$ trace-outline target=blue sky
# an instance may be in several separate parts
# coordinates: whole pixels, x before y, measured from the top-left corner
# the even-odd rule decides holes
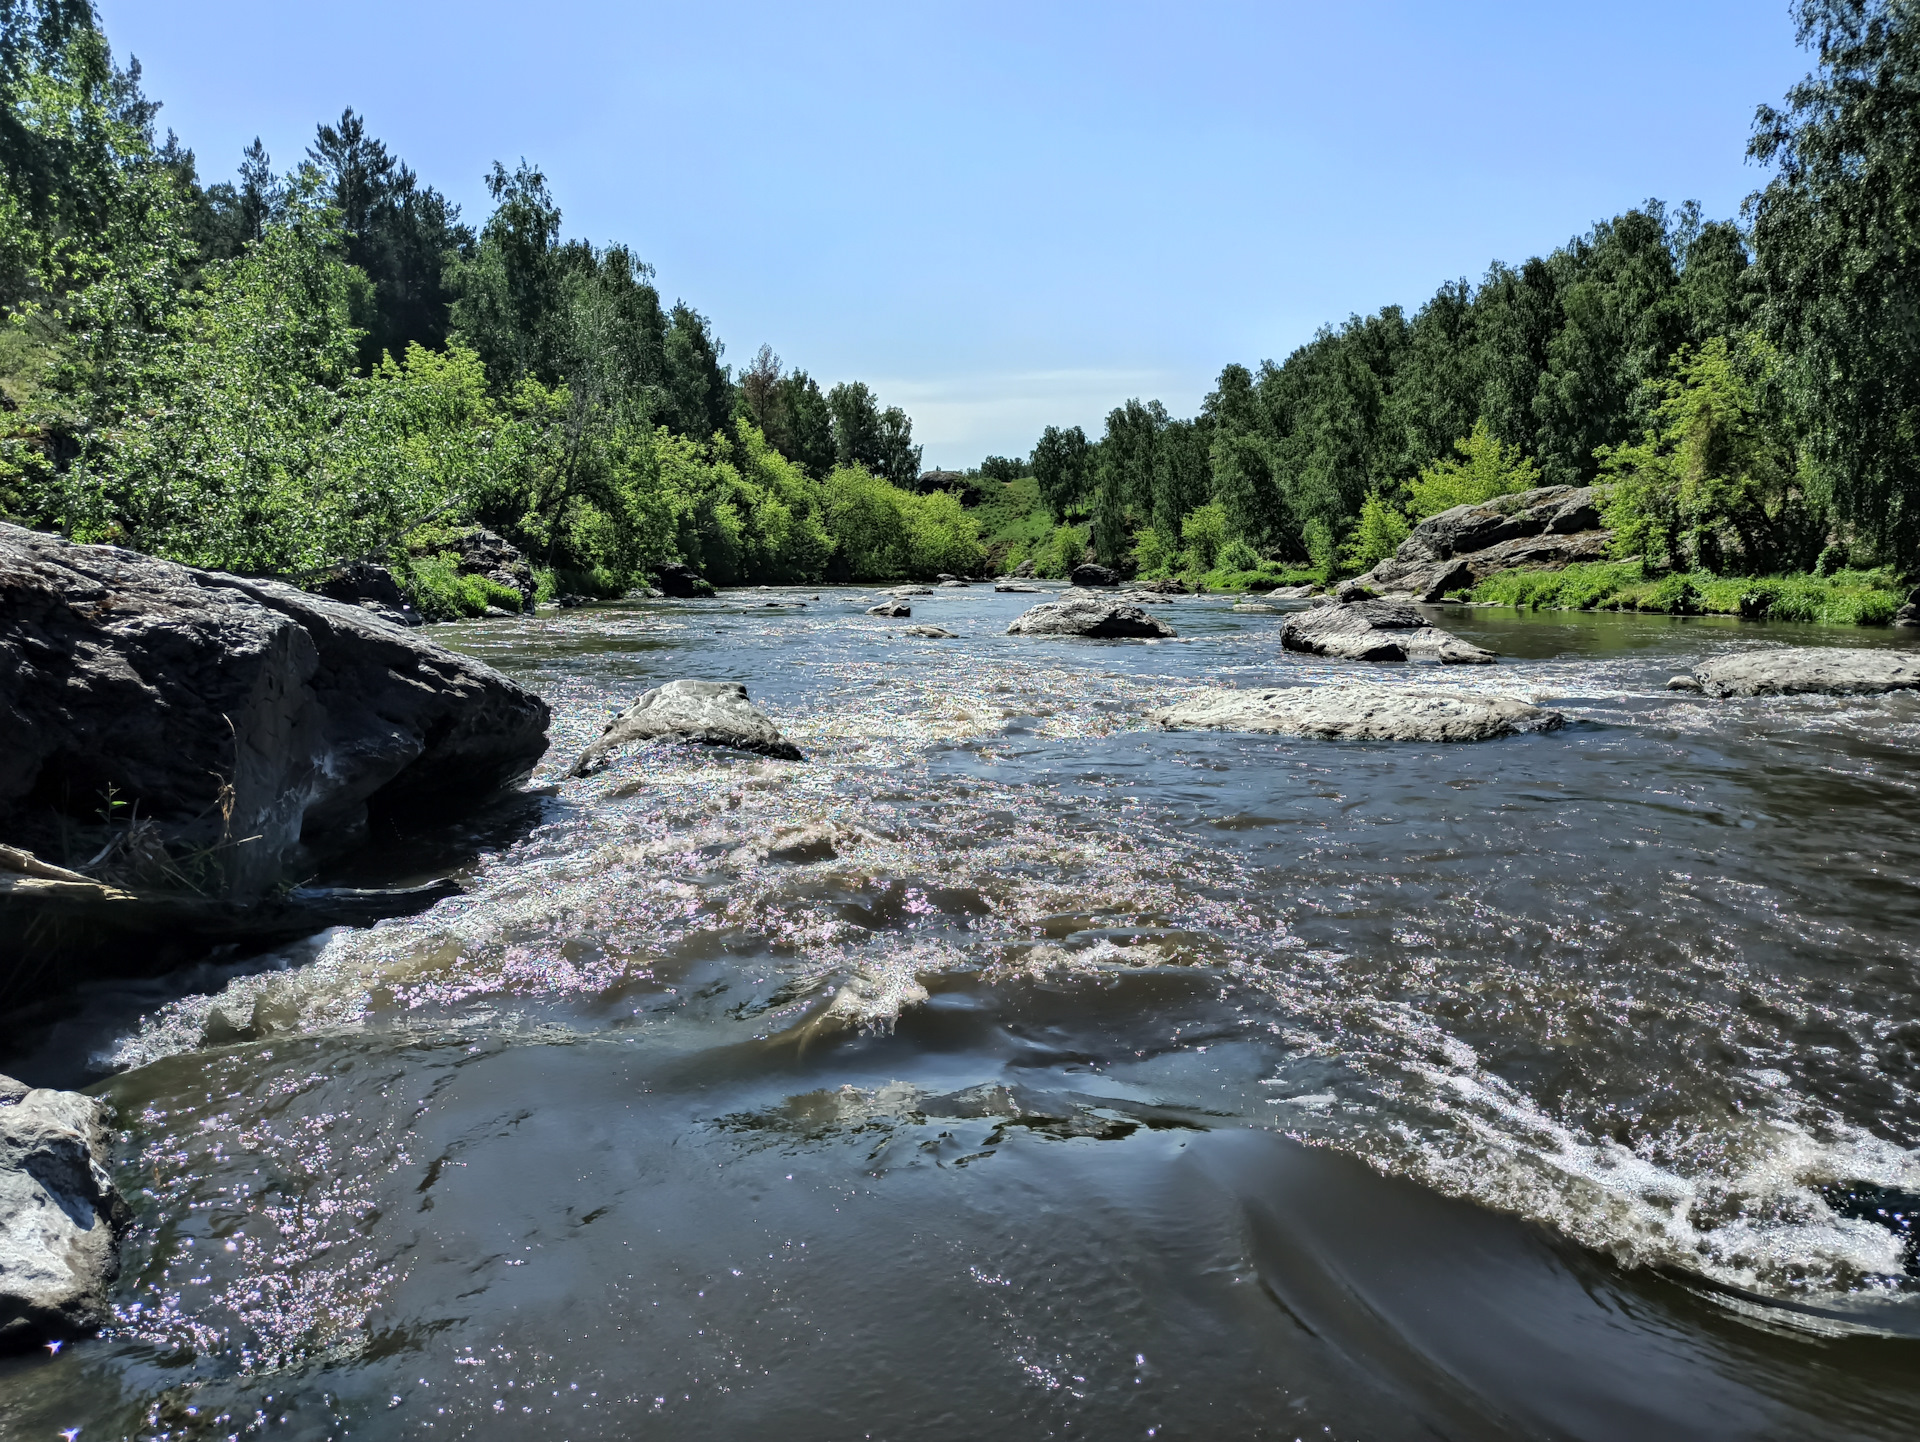
[[[263,5],[253,0],[98,0],[115,52],[139,56],[162,119],[199,153],[203,177],[224,177],[257,133],[283,168],[298,158],[318,122],[353,104],[389,145],[478,222],[488,209],[480,178],[492,160],[529,158],[547,172],[572,236],[629,242],[656,266],[661,290],[708,313],[736,364],[765,342],[824,382],[860,377],[912,414],[929,464],[968,466],[988,453],[1024,453],[1047,422],[1098,427],[1107,409],[1136,394],[1190,414],[1225,362],[1282,358],[1324,323],[1393,303],[1416,307],[1441,281],[1535,254],[1652,195],[1730,216],[1763,177],[1742,158],[1753,111],[1806,71],[1784,0],[1716,0],[1415,4],[679,4],[397,0]]]

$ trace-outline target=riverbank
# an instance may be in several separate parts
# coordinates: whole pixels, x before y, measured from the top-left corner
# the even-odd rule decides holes
[[[1648,574],[1639,560],[1574,563],[1555,571],[1503,571],[1455,594],[1457,599],[1529,610],[1607,610],[1679,615],[1700,614],[1852,626],[1889,626],[1910,601],[1908,590],[1889,570],[1841,570],[1827,576],[1806,573],[1761,577],[1723,577],[1707,572]]]

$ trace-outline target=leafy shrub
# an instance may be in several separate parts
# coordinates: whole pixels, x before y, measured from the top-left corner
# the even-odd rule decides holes
[[[1536,488],[1541,484],[1537,464],[1514,447],[1504,446],[1490,431],[1484,418],[1477,420],[1470,435],[1453,443],[1462,460],[1439,460],[1422,469],[1410,485],[1410,511],[1415,520],[1422,520],[1459,505],[1483,503],[1496,497]]]
[[[1044,545],[1036,554],[1036,573],[1041,577],[1059,579],[1068,577],[1074,567],[1081,563],[1085,547],[1085,535],[1082,529],[1064,523],[1056,526]]]
[[[1379,562],[1391,558],[1410,533],[1411,525],[1407,517],[1383,500],[1376,490],[1364,498],[1356,525],[1342,552],[1343,563],[1350,571],[1367,571]]]
[[[495,582],[485,576],[461,574],[457,555],[444,551],[437,554],[414,557],[400,563],[395,570],[396,581],[425,621],[449,621],[483,616],[490,606],[520,612],[523,599],[519,592]]]
[[[1136,531],[1131,555],[1138,577],[1151,579],[1163,577],[1171,573],[1179,559],[1179,552],[1169,539],[1154,527],[1148,526]]]
[[[1220,549],[1216,564],[1217,569],[1236,572],[1256,572],[1262,567],[1262,558],[1243,538],[1235,537]]]
[[[1224,507],[1219,502],[1211,502],[1190,512],[1181,522],[1181,536],[1188,569],[1205,573],[1216,567],[1221,550],[1227,544],[1228,520]]]

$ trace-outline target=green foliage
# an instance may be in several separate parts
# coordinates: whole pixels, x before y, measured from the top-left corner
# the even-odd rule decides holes
[[[464,575],[459,572],[458,557],[451,551],[399,559],[394,568],[395,578],[424,620],[432,622],[450,621],[483,616],[490,606],[517,612],[523,607],[521,594],[480,575]]]
[[[1644,436],[1638,444],[1601,450],[1602,476],[1612,482],[1604,510],[1617,555],[1644,557],[1651,566],[1756,572],[1807,565],[1826,530],[1822,508],[1809,501],[1782,418],[1764,401],[1775,362],[1773,350],[1751,335],[1732,342],[1717,336],[1697,351],[1684,347],[1675,357]]]
[[[1144,579],[1157,579],[1170,575],[1180,558],[1179,549],[1169,538],[1152,526],[1142,528],[1135,533],[1130,555],[1137,576]]]
[[[938,490],[921,496],[903,490],[857,466],[838,467],[828,476],[825,487],[826,523],[837,548],[837,572],[857,582],[907,578],[928,579],[942,572],[961,575],[976,573],[986,561],[975,524],[954,495]]]
[[[1479,419],[1468,436],[1454,441],[1454,448],[1462,459],[1440,459],[1422,468],[1409,487],[1411,515],[1420,521],[1462,504],[1481,504],[1496,497],[1536,488],[1541,484],[1539,467],[1515,448],[1505,445],[1493,435],[1484,419]]]
[[[1064,522],[1069,513],[1086,504],[1091,484],[1092,458],[1087,436],[1079,426],[1063,429],[1050,426],[1043,433],[1033,452],[1032,469],[1042,497],[1056,522]]]
[[[1783,381],[1813,464],[1842,519],[1908,566],[1920,560],[1920,326],[1920,251],[1914,244],[1916,204],[1920,202],[1920,14],[1909,0],[1800,0],[1795,6],[1800,41],[1816,50],[1820,68],[1789,92],[1784,109],[1760,108],[1749,153],[1776,173],[1752,204],[1753,232],[1764,303],[1761,326],[1785,359]]]
[[[1084,529],[1065,523],[1057,524],[1044,544],[1034,555],[1036,574],[1044,578],[1063,579],[1069,576],[1074,567],[1082,563],[1086,542]]]
[[[1305,524],[1302,537],[1311,571],[1318,582],[1324,584],[1332,580],[1337,571],[1338,553],[1331,527],[1323,518],[1315,517]]]
[[[1890,571],[1841,571],[1828,578],[1801,574],[1757,578],[1719,575],[1701,571],[1652,576],[1637,560],[1576,564],[1551,572],[1503,572],[1481,583],[1470,592],[1472,600],[1529,609],[1594,609],[1667,613],[1737,615],[1751,618],[1853,625],[1886,625],[1903,600],[1903,591]]]
[[[1000,485],[988,484],[983,487],[978,502],[971,511],[991,567],[1009,571],[1037,553],[1053,530],[1052,516],[1040,495],[1038,480],[1029,474]]]
[[[1391,558],[1411,531],[1411,525],[1406,516],[1383,500],[1377,492],[1371,492],[1364,501],[1355,527],[1342,551],[1342,562],[1351,571],[1366,571],[1379,562]]]
[[[1221,503],[1211,502],[1193,510],[1182,520],[1180,532],[1186,566],[1194,571],[1205,572],[1213,570],[1228,539],[1229,525],[1226,509]]]

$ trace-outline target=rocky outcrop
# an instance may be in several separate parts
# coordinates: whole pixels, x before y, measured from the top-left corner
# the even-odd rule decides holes
[[[1920,588],[1915,588],[1908,596],[1905,604],[1896,611],[1892,624],[1897,627],[1909,628],[1920,627]]]
[[[655,579],[655,585],[666,597],[676,599],[710,598],[715,595],[715,588],[691,566],[676,562],[659,566]]]
[[[1514,699],[1439,688],[1352,683],[1339,685],[1258,690],[1209,689],[1173,706],[1149,713],[1149,721],[1168,729],[1206,729],[1287,734],[1345,740],[1452,742],[1479,741],[1523,731],[1552,730],[1564,724],[1564,715]]]
[[[1163,593],[1137,589],[1113,590],[1078,587],[1070,587],[1058,594],[1058,599],[1064,601],[1080,600],[1131,605],[1168,605],[1173,603],[1173,597]]]
[[[867,608],[866,614],[886,618],[903,618],[910,617],[912,613],[911,607],[903,601],[889,601]]]
[[[1284,649],[1338,659],[1383,662],[1430,660],[1445,664],[1489,664],[1496,659],[1495,653],[1462,640],[1434,626],[1417,607],[1403,602],[1376,600],[1344,604],[1330,601],[1290,615],[1280,631]]]
[[[119,1271],[117,1236],[130,1215],[105,1170],[107,1154],[98,1101],[75,1093],[30,1088],[0,1076],[0,1351],[18,1350],[88,1335],[109,1319],[107,1288]]]
[[[1032,578],[1035,574],[1035,562],[1030,558],[1023,561],[1012,570],[1011,575],[1016,578]]]
[[[1747,652],[1718,658],[1695,668],[1690,678],[1675,678],[1675,683],[1691,679],[1693,686],[1669,684],[1673,689],[1696,690],[1717,698],[1811,694],[1871,694],[1920,689],[1920,651],[1887,649],[1804,647]]]
[[[535,607],[536,585],[531,568],[523,553],[492,531],[477,527],[461,535],[456,544],[459,568],[463,574],[481,575],[504,588],[518,592],[522,599],[521,610],[530,613]]]
[[[1092,563],[1084,563],[1073,568],[1068,579],[1076,587],[1110,587],[1118,584],[1120,577],[1116,572],[1106,567]]]
[[[373,807],[471,806],[524,779],[546,750],[547,704],[485,665],[345,604],[270,581],[250,580],[0,525],[0,805],[0,839],[111,883],[192,862],[196,890],[233,896],[255,895],[275,884],[295,847],[352,834]]]
[[[584,752],[567,774],[582,778],[604,767],[618,747],[634,743],[660,741],[718,746],[792,760],[803,759],[798,749],[782,735],[774,722],[748,700],[747,688],[742,683],[681,679],[651,690],[611,721],[603,735]]]
[[[1178,578],[1171,577],[1156,580],[1136,582],[1136,590],[1171,596],[1190,594],[1192,589]]]
[[[1137,606],[1110,600],[1073,599],[1038,604],[1018,618],[1008,627],[1006,634],[1047,637],[1070,636],[1093,638],[1170,638],[1178,635],[1173,628]]]
[[[1309,585],[1275,587],[1265,595],[1268,601],[1282,600],[1302,600],[1311,597],[1314,588]]]
[[[1601,528],[1599,489],[1553,486],[1504,496],[1485,503],[1455,507],[1418,524],[1391,559],[1379,563],[1356,583],[1379,592],[1409,594],[1426,603],[1474,585],[1501,571],[1520,569],[1559,569],[1573,562],[1605,559],[1613,534]]]
[[[369,564],[354,564],[337,568],[312,587],[316,593],[331,599],[357,605],[371,614],[399,625],[410,627],[422,624],[420,616],[402,594],[390,571],[383,567]]]

